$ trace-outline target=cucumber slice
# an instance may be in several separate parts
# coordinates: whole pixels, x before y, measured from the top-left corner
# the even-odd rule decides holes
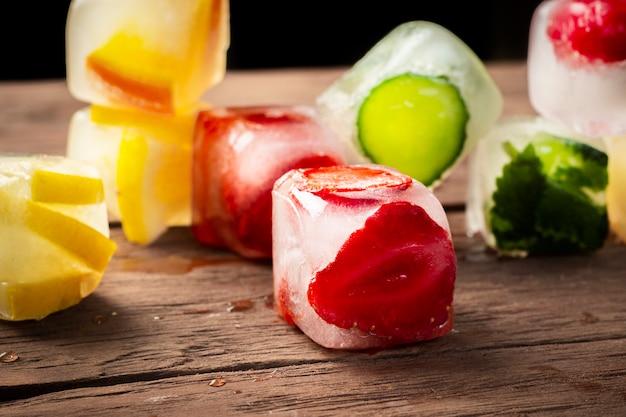
[[[391,166],[410,176],[428,186],[439,180],[447,169],[451,167],[460,156],[466,137],[466,127],[469,117],[464,101],[455,85],[451,84],[446,77],[433,77],[407,73],[386,80],[371,90],[359,109],[357,120],[358,137],[364,153],[375,163]]]

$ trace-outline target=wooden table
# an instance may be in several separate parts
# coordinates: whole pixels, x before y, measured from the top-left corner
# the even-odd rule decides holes
[[[610,242],[599,252],[584,256],[500,259],[484,251],[481,241],[464,234],[465,166],[461,166],[436,192],[448,211],[458,258],[454,331],[441,339],[377,352],[347,352],[323,349],[280,319],[272,308],[272,279],[270,263],[245,261],[226,251],[213,250],[196,243],[187,228],[174,228],[150,247],[137,247],[126,242],[118,226],[111,231],[119,247],[98,289],[77,306],[35,322],[0,322],[0,352],[14,352],[20,359],[0,364],[0,416],[122,416],[259,415],[303,416],[310,415],[497,416],[626,416],[626,247]],[[71,98],[63,81],[0,83],[0,150],[64,154],[68,121],[74,111],[85,105]],[[218,105],[283,103],[313,103],[314,97],[343,72],[344,68],[229,72],[224,82],[206,94],[207,99]],[[505,95],[504,115],[532,114],[526,95],[524,63],[493,63],[488,67]]]

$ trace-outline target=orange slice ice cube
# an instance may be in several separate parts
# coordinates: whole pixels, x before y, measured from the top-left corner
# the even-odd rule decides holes
[[[198,100],[205,91],[223,79],[226,67],[226,52],[230,43],[229,0],[189,0],[184,2],[169,0],[110,0],[106,2],[91,0],[74,0],[70,6],[67,22],[66,45],[67,77],[69,90],[76,98],[87,102],[116,107],[130,107],[163,114],[169,114]]]
[[[175,58],[145,49],[140,38],[135,36],[131,37],[124,34],[117,34],[106,44],[89,55],[86,62],[88,76],[92,77],[95,84],[110,97],[112,101],[149,111],[164,113],[171,113],[174,107],[173,94],[176,62]]]

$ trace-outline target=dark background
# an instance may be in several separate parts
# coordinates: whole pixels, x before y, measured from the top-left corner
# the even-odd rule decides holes
[[[266,1],[250,0],[230,0],[231,26],[231,42],[228,54],[228,69],[248,69],[315,66],[342,66],[351,65],[364,55],[374,44],[400,23],[412,20],[429,20],[443,25],[462,39],[484,60],[517,60],[526,58],[528,33],[531,15],[540,0],[485,0],[472,2],[455,0],[459,3],[412,0],[319,0],[312,2],[293,0]],[[0,80],[65,78],[65,23],[70,0],[40,0],[31,3],[25,0],[4,0],[0,15]]]

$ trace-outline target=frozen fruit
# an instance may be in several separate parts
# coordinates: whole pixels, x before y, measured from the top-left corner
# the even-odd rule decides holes
[[[586,62],[595,61],[610,63],[626,60],[626,0],[563,0],[556,3],[553,8],[546,28],[547,34],[553,43],[555,52],[561,59],[568,60],[576,66],[576,60],[582,60]]]
[[[404,74],[385,81],[373,89],[360,107],[357,119],[358,137],[365,153],[373,162],[386,165],[392,165],[404,173],[426,184],[432,184],[442,176],[444,171],[458,158],[462,150],[466,136],[466,125],[469,117],[463,100],[458,89],[444,77],[427,77],[410,74]]]
[[[378,165],[345,165],[293,170],[280,177],[273,189],[274,294],[279,314],[320,345],[330,348],[345,349],[381,348],[431,339],[447,334],[453,326],[453,294],[456,275],[456,256],[445,212],[434,194],[422,184],[396,170]]]
[[[141,245],[147,245],[153,242],[171,226],[188,226],[191,222],[191,177],[192,137],[196,114],[205,105],[197,104],[179,112],[175,115],[157,115],[144,112],[93,105],[76,111],[71,121],[67,149],[67,156],[91,163],[100,170],[105,186],[105,196],[111,221],[120,221],[125,235],[129,241]]]
[[[608,183],[606,191],[607,205],[607,209],[609,220],[611,230],[615,233],[621,242],[626,242],[626,143],[626,136],[616,136],[604,138],[607,145],[608,159]]]
[[[243,256],[253,258],[270,258],[272,254],[271,190],[275,181],[284,173],[295,168],[324,166],[344,163],[343,150],[335,135],[321,123],[314,108],[307,106],[274,106],[216,108],[199,112],[194,136],[193,167],[193,211],[192,230],[198,241],[209,245],[231,249]]]
[[[470,234],[479,233],[485,238],[487,245],[505,255],[520,256],[536,254],[590,252],[602,247],[607,237],[608,229],[606,191],[608,178],[607,167],[607,155],[602,149],[602,142],[581,136],[562,125],[539,118],[519,117],[502,120],[478,146],[470,161],[469,190],[467,209],[468,230]]]
[[[348,163],[376,163],[396,168],[433,189],[441,183],[475,146],[480,139],[498,119],[502,110],[502,97],[498,87],[483,63],[465,43],[446,28],[429,21],[411,21],[399,25],[377,43],[354,65],[317,97],[316,103],[323,118],[343,142],[347,152]]]
[[[7,320],[41,319],[50,314],[76,304],[96,289],[117,245],[109,238],[109,229],[102,183],[97,169],[90,165],[62,157],[37,155],[1,155],[0,160],[0,228],[2,236],[0,243],[0,318]]]
[[[174,114],[178,109],[196,103],[205,91],[222,80],[226,70],[226,52],[230,41],[228,0],[187,0],[182,2],[173,0],[73,0],[70,5],[67,20],[66,51],[68,88],[74,97],[85,102],[106,106],[131,108],[162,114]]]
[[[543,117],[563,123],[583,135],[597,137],[626,134],[626,120],[623,115],[626,110],[626,97],[623,93],[623,87],[626,83],[626,0],[551,0],[540,3],[533,15],[530,28],[528,55],[528,89],[530,102],[535,110]]]

